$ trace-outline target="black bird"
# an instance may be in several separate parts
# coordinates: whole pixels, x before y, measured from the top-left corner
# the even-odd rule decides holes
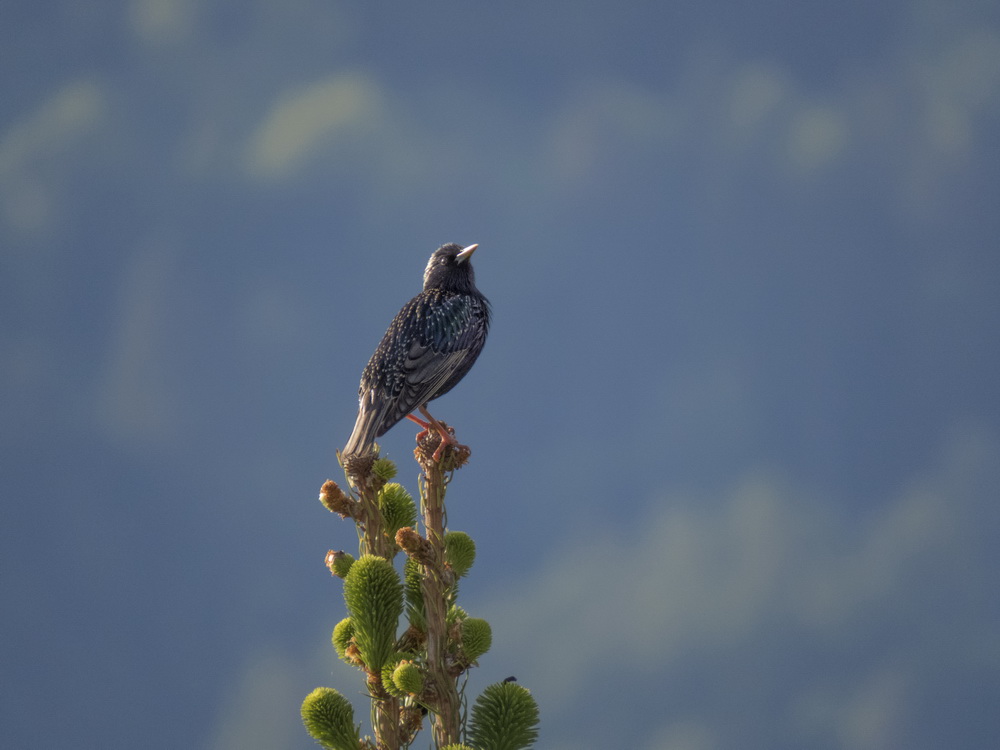
[[[371,451],[373,442],[406,416],[426,429],[436,428],[443,438],[434,458],[439,458],[441,449],[455,440],[426,409],[427,403],[451,390],[470,370],[483,348],[490,323],[490,302],[477,290],[470,258],[479,245],[474,244],[464,248],[453,243],[443,245],[431,255],[424,273],[423,291],[407,303],[395,317],[363,372],[359,390],[359,411],[354,429],[343,451],[344,456],[365,454]],[[428,419],[427,423],[410,415],[416,408]]]

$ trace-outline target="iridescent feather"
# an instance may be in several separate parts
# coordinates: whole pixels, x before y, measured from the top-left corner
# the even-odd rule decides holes
[[[490,317],[489,303],[476,287],[470,257],[476,245],[464,249],[455,244],[447,244],[438,249],[430,258],[425,272],[423,291],[407,303],[395,317],[363,372],[359,392],[359,410],[354,430],[343,451],[344,456],[368,453],[374,441],[410,413],[451,390],[469,371],[481,352],[488,332]]]

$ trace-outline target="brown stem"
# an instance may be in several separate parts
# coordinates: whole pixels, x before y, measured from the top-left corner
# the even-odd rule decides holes
[[[376,721],[375,725],[376,743],[378,750],[397,750],[402,746],[403,742],[401,735],[400,714],[400,700],[387,695],[386,697],[375,701],[376,707]]]
[[[385,535],[382,515],[378,505],[378,492],[384,484],[372,471],[375,454],[344,457],[344,466],[348,478],[358,495],[355,520],[362,533],[360,554],[373,554],[391,560],[393,556],[392,542]]]
[[[383,549],[382,518],[377,499],[378,493],[369,482],[359,488],[359,495],[360,513],[359,524],[363,530],[361,554],[373,554],[388,558]]]
[[[449,673],[447,661],[447,606],[448,583],[442,576],[444,569],[444,509],[445,479],[441,461],[422,460],[424,492],[421,499],[426,538],[430,545],[432,561],[423,565],[422,587],[427,625],[427,669],[436,699],[433,708],[433,732],[437,747],[459,742],[460,720],[460,703],[455,680]]]

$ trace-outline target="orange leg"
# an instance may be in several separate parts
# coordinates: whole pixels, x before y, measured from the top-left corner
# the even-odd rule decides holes
[[[412,421],[419,425],[423,429],[418,433],[416,437],[418,441],[427,434],[430,428],[430,424],[419,419],[411,414],[407,415],[407,419]]]
[[[438,432],[441,437],[441,442],[433,455],[433,459],[436,461],[440,460],[441,454],[446,445],[458,445],[457,441],[453,435],[437,420],[430,414],[425,404],[418,407],[421,414],[429,421],[425,427],[425,431],[432,427]],[[411,416],[410,419],[420,422]]]

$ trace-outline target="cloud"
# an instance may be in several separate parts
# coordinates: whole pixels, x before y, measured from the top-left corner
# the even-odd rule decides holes
[[[823,685],[808,690],[794,701],[793,719],[805,736],[836,737],[841,748],[881,748],[906,746],[905,727],[918,719],[907,705],[914,699],[912,687],[913,676],[896,667],[878,666],[844,689],[836,690]]]
[[[123,441],[155,441],[174,434],[177,413],[166,383],[165,366],[170,355],[164,341],[164,327],[169,319],[169,304],[167,291],[171,284],[175,254],[173,249],[158,242],[152,242],[137,251],[126,266],[121,282],[117,321],[97,402],[99,422],[109,434]]]
[[[899,126],[893,136],[901,133],[907,136],[910,157],[905,164],[902,189],[904,204],[915,216],[935,216],[950,209],[955,175],[963,172],[976,163],[976,156],[991,144],[994,134],[989,124],[996,118],[996,103],[1000,98],[1000,36],[995,29],[983,28],[943,29],[932,37],[938,41],[929,49],[911,49],[905,63],[905,77],[894,85],[913,96],[905,111],[899,113]],[[929,26],[935,19],[923,21]]]
[[[728,101],[727,116],[730,124],[737,133],[752,132],[763,125],[790,93],[791,79],[789,73],[774,65],[761,62],[749,62],[734,71],[727,96]]]
[[[940,211],[956,181],[988,144],[1000,89],[1000,37],[995,30],[960,22],[941,27],[941,14],[953,15],[933,5],[912,8],[899,23],[913,29],[888,42],[879,58],[863,64],[848,57],[830,73],[832,83],[818,88],[799,68],[777,56],[737,57],[713,43],[693,40],[673,78],[656,84],[603,75],[592,80],[581,80],[557,103],[545,138],[545,175],[558,190],[579,191],[595,184],[605,190],[610,179],[635,173],[625,167],[646,163],[660,163],[665,171],[693,158],[706,192],[715,197],[722,189],[746,190],[746,180],[798,191],[805,181],[828,183],[839,191],[865,169],[877,172],[878,182],[892,185],[888,198],[896,200],[900,208]]]
[[[251,175],[261,179],[276,179],[290,175],[337,141],[346,139],[350,141],[364,136],[381,118],[382,96],[379,86],[368,76],[357,72],[336,74],[318,82],[284,94],[272,104],[266,116],[251,136],[245,155],[245,168]]]
[[[843,113],[836,108],[827,105],[801,109],[791,120],[788,141],[789,158],[795,167],[804,170],[812,170],[817,169],[831,162],[841,154],[848,140],[847,134],[848,130],[846,119]]]
[[[568,96],[551,118],[547,139],[550,156],[544,172],[565,189],[593,177],[599,170],[614,168],[623,155],[658,149],[674,143],[680,124],[670,98],[657,91],[605,76],[579,83],[576,90]]]
[[[246,750],[250,748],[285,748],[310,746],[311,740],[301,721],[299,709],[304,698],[315,686],[322,685],[339,690],[354,706],[355,723],[362,724],[362,734],[371,733],[367,718],[371,705],[363,690],[363,675],[338,661],[330,643],[328,629],[323,637],[318,636],[310,642],[317,644],[304,655],[296,656],[267,647],[248,651],[238,673],[232,681],[232,688],[220,701],[217,714],[205,745],[210,750]]]
[[[140,39],[154,45],[163,45],[183,40],[190,36],[195,24],[195,3],[190,0],[132,0],[129,9],[129,20],[133,33]]]
[[[916,82],[927,106],[928,124],[927,137],[929,145],[941,152],[967,152],[974,144],[975,119],[992,106],[1000,89],[1000,35],[989,29],[981,28],[969,31],[959,38],[953,39],[928,60],[922,60],[916,71]]]
[[[80,78],[66,84],[31,111],[12,124],[0,137],[0,219],[22,233],[36,233],[52,221],[63,172],[67,169],[65,154],[84,137],[98,131],[106,120],[107,96],[103,87],[92,78]]]
[[[307,736],[298,718],[296,710],[305,696],[302,685],[302,669],[291,660],[275,652],[264,651],[253,655],[220,709],[220,714],[207,746],[211,750],[234,750],[238,748],[273,748],[286,747]]]
[[[998,531],[990,488],[1000,461],[1000,448],[993,436],[969,427],[956,433],[935,471],[914,479],[895,499],[860,513],[792,488],[770,475],[750,476],[723,499],[665,496],[636,528],[615,535],[598,527],[579,534],[552,554],[552,562],[516,591],[484,605],[495,633],[495,659],[512,671],[555,713],[569,712],[595,690],[614,694],[683,681],[690,672],[713,684],[710,700],[698,709],[713,716],[711,733],[700,726],[701,716],[664,711],[658,738],[649,747],[708,747],[728,745],[727,734],[747,709],[725,698],[727,687],[746,681],[745,662],[768,665],[754,674],[754,689],[779,704],[784,723],[770,729],[769,740],[837,736],[847,748],[898,746],[921,724],[920,705],[937,691],[934,681],[963,680],[964,663],[941,658],[952,642],[983,645],[976,605],[991,565],[989,537]],[[639,717],[621,716],[614,721],[635,723]],[[988,649],[972,658],[990,658]]]
[[[654,734],[645,746],[649,750],[712,750],[719,746],[710,728],[701,723],[690,721],[672,723]]]

